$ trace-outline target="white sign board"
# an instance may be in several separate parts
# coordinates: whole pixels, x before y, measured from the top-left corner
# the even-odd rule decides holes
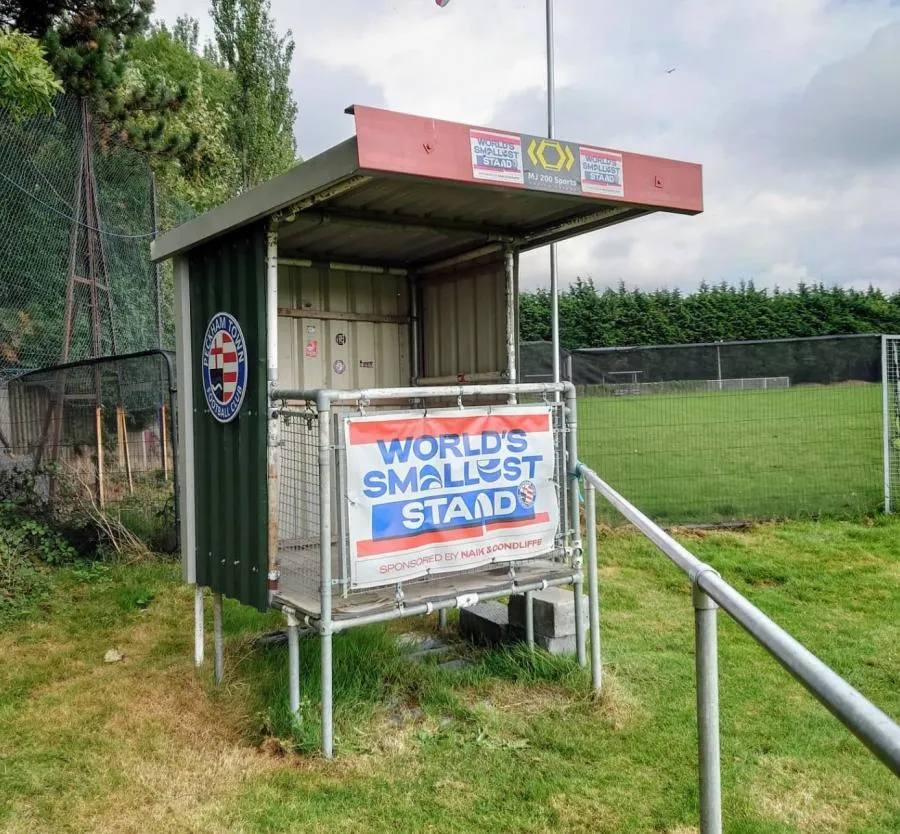
[[[500,409],[477,408],[374,415],[345,418],[344,428],[347,457],[347,493],[352,588],[384,586],[430,574],[467,569],[498,562],[528,559],[552,552],[559,522],[557,492],[554,480],[554,444],[550,406],[513,406]]]

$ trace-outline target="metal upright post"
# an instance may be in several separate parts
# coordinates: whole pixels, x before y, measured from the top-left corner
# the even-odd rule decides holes
[[[720,348],[720,344],[718,342],[716,346],[717,358],[717,364],[718,386],[719,390],[721,390],[723,386],[722,369]]]
[[[600,619],[597,558],[596,520],[596,490],[593,484],[587,482],[585,486],[586,518],[586,541],[588,576],[590,638],[592,687],[595,692],[600,692],[602,685],[601,648],[600,637]]]
[[[439,630],[443,631],[447,629],[448,625],[448,614],[447,609],[440,609],[438,613],[438,620]]]
[[[321,644],[321,734],[322,755],[328,760],[333,756],[332,620],[331,519],[331,469],[330,402],[325,394],[321,393],[317,402],[319,423],[320,533],[321,612],[319,625]]]
[[[163,349],[163,326],[162,303],[162,286],[161,265],[158,261],[153,264],[154,285],[156,316],[157,348]],[[151,170],[150,179],[150,196],[151,224],[153,240],[158,237],[158,223],[157,192],[155,172]]]
[[[533,601],[533,592],[527,590],[524,595],[525,617],[526,645],[532,652],[534,649],[535,642],[534,637]]]
[[[508,246],[504,253],[504,263],[506,298],[506,314],[505,337],[507,360],[507,376],[509,384],[515,384],[517,380],[516,358],[518,337],[516,329],[517,316],[515,307],[517,302],[515,282],[515,261],[516,255],[512,247]],[[508,404],[516,404],[517,398],[516,393],[509,393],[508,398]]]
[[[579,572],[574,583],[574,612],[576,623],[576,656],[578,664],[583,667],[587,666],[586,651],[586,638],[583,620],[583,580]]]
[[[578,459],[577,454],[577,413],[574,389],[570,387],[566,395],[566,432],[567,455],[566,476],[569,481],[569,510],[570,544],[573,556],[572,564],[578,571],[578,575],[573,584],[576,639],[576,655],[578,663],[586,667],[585,632],[583,619],[582,566],[582,542],[580,528],[579,495],[579,482],[576,469]]]
[[[204,659],[204,594],[203,587],[198,583],[195,587],[194,612],[195,618],[195,664],[198,668],[202,666]]]
[[[551,304],[551,330],[553,383],[559,383],[561,379],[560,358],[559,294],[556,243],[550,245],[550,282]],[[553,0],[546,0],[546,52],[547,74],[547,138],[554,138],[555,130],[555,96]],[[553,395],[556,402],[560,402],[560,394],[557,390]]]
[[[719,704],[717,650],[717,605],[699,586],[695,577],[693,589],[693,603],[695,611],[695,644],[700,800],[701,834],[721,834],[722,828],[719,724]]]
[[[215,680],[217,684],[221,684],[224,677],[224,650],[223,627],[223,601],[221,593],[215,592],[213,596],[214,638]]]
[[[278,377],[278,224],[274,219],[267,233],[266,268],[266,353],[267,375],[267,430],[266,434],[267,456],[267,540],[268,562],[267,587],[270,601],[280,581],[280,572],[278,548],[278,478],[280,435],[280,414],[273,399]]]
[[[892,498],[891,493],[891,446],[890,433],[889,380],[890,358],[887,337],[882,334],[881,341],[882,396],[883,446],[883,475],[884,497],[884,513],[891,513]]]
[[[300,705],[300,667],[298,621],[294,611],[286,611],[289,667],[289,689],[290,711],[295,718],[299,717]]]

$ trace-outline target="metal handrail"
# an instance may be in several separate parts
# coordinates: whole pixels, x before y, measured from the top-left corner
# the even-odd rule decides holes
[[[702,562],[629,502],[585,464],[577,463],[574,473],[585,481],[586,516],[589,524],[595,517],[596,491],[600,494],[691,579],[693,587],[695,625],[701,824],[703,834],[721,832],[721,792],[720,788],[716,608],[720,607],[798,680],[884,763],[900,777],[900,726],[731,586],[710,566]],[[589,525],[587,543],[589,564],[596,561],[596,533]]]

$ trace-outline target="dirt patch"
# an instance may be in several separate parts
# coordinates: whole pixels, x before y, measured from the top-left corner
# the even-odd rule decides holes
[[[499,714],[522,717],[552,714],[562,714],[572,711],[587,712],[606,722],[614,730],[626,729],[638,720],[640,713],[639,704],[621,685],[614,675],[605,672],[603,679],[603,689],[599,697],[587,692],[575,694],[557,685],[531,683],[526,686],[509,682],[498,682],[491,684],[487,691],[471,692],[468,701],[474,709]]]
[[[765,817],[786,825],[794,826],[801,831],[815,834],[848,829],[851,821],[858,823],[864,822],[870,810],[867,804],[857,799],[843,789],[837,774],[824,779],[818,774],[814,774],[792,757],[772,757],[761,759],[759,772],[754,780],[752,792],[760,814]]]

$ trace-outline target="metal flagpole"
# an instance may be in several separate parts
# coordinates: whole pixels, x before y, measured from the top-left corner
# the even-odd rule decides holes
[[[552,368],[554,384],[561,381],[560,355],[559,309],[557,261],[556,243],[551,243],[550,248],[550,278],[551,312]],[[554,51],[553,0],[546,0],[546,47],[547,69],[547,138],[555,138],[555,98]],[[555,402],[561,400],[558,390],[554,395]]]

